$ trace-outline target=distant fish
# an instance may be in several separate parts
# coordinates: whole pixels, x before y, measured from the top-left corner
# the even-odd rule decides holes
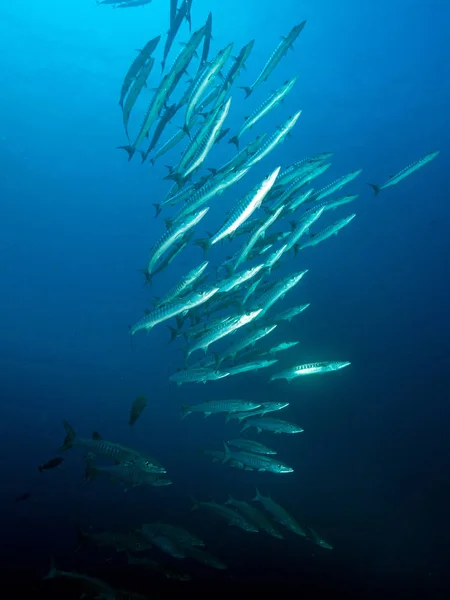
[[[374,190],[375,195],[378,195],[380,191],[388,187],[395,185],[420,168],[424,166],[438,156],[441,151],[436,151],[428,154],[413,163],[409,165],[405,168],[395,175],[391,176],[385,183],[380,186],[376,184],[369,183],[368,185]]]
[[[28,500],[31,496],[31,493],[27,492],[15,497],[15,502],[19,502]]]
[[[147,405],[146,397],[142,396],[138,396],[134,401],[131,408],[129,420],[129,425],[132,426],[138,419]]]
[[[304,27],[307,21],[304,21],[293,27],[287,36],[282,36],[282,39],[269,58],[260,74],[251,87],[242,87],[246,94],[246,98],[250,96],[256,87],[267,80],[269,76],[284,56],[285,56],[289,49],[293,47],[293,44]]]
[[[65,460],[61,457],[57,457],[52,459],[41,465],[38,466],[38,468],[39,472],[43,472],[43,471],[52,469],[57,467]]]

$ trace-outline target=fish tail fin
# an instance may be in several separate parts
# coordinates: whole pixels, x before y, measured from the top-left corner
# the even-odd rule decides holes
[[[214,355],[216,369],[218,369],[219,368],[222,361],[220,356],[219,353],[216,352],[212,355]]]
[[[133,146],[129,145],[126,145],[122,146],[118,146],[117,149],[122,149],[126,151],[128,155],[128,162],[129,160],[130,162],[134,155],[136,150]]]
[[[156,159],[154,158],[150,158],[150,162],[153,167],[156,161]]]
[[[222,464],[226,463],[229,459],[231,455],[230,451],[226,443],[225,442],[223,443],[225,456],[224,457],[222,460]]]
[[[167,180],[173,180],[179,186],[181,186],[183,182],[183,175],[174,171],[170,171],[168,175],[167,175],[162,179]]]
[[[142,164],[146,161],[147,157],[147,153],[145,151],[139,150],[138,152],[140,153],[141,157],[141,164]]]
[[[63,425],[65,429],[66,433],[63,443],[58,452],[58,453],[69,449],[72,448],[76,435],[75,431],[69,423],[65,420],[63,420]]]
[[[373,190],[376,197],[382,189],[376,184],[368,183],[368,184]]]
[[[228,143],[231,144],[231,143],[235,144],[236,148],[239,149],[239,138],[237,136],[233,136],[229,141]]]
[[[211,247],[211,245],[210,238],[200,238],[196,240],[195,239],[194,244],[202,248],[205,254],[206,255]]]
[[[58,574],[58,572],[56,568],[53,556],[51,558],[51,563],[49,571],[47,575],[43,578],[44,580],[56,578]]]
[[[240,86],[239,89],[242,89],[245,93],[246,94],[245,99],[247,99],[251,94],[253,90],[250,88],[252,87]]]
[[[178,336],[178,330],[173,327],[169,326],[168,326],[171,336],[169,342],[169,344],[173,342]]]
[[[193,412],[192,411],[190,405],[184,404],[182,404],[181,411],[181,419],[183,419]]]
[[[258,489],[259,488],[255,488],[256,492],[256,494],[254,498],[253,497],[252,501],[259,501],[261,497],[261,495]]]
[[[249,429],[250,426],[248,424],[244,424],[244,426],[241,430],[241,432],[242,434],[245,430]]]
[[[99,472],[94,463],[93,456],[92,454],[88,454],[85,458],[85,477],[83,486],[84,485],[85,485],[99,473]]]
[[[153,205],[155,208],[156,213],[155,214],[155,218],[157,218],[161,212],[161,205],[158,203],[153,203]]]

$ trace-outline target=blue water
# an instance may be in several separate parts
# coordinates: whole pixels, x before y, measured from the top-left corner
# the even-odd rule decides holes
[[[254,133],[270,132],[300,108],[303,112],[292,136],[252,173],[252,183],[267,175],[267,170],[324,151],[334,151],[333,165],[320,180],[321,185],[360,167],[364,172],[347,189],[362,196],[338,216],[356,212],[358,217],[338,237],[304,251],[295,264],[310,271],[294,292],[293,303],[311,302],[311,307],[275,338],[300,340],[299,360],[350,360],[352,367],[328,376],[268,385],[265,371],[201,385],[172,386],[167,377],[182,364],[182,354],[163,325],[135,337],[131,351],[127,326],[140,319],[152,296],[162,294],[203,257],[200,248],[191,246],[148,288],[138,270],[145,266],[150,248],[165,229],[162,219],[155,220],[152,204],[161,200],[169,190],[164,164],[176,164],[180,147],[151,167],[115,149],[126,142],[118,100],[123,77],[138,47],[168,29],[169,1],[159,0],[141,8],[119,10],[87,0],[0,1],[0,173],[1,315],[1,515],[3,583],[10,597],[22,586],[52,598],[52,582],[40,584],[53,556],[58,567],[87,573],[142,593],[167,584],[127,567],[124,558],[92,549],[74,554],[76,523],[96,531],[128,529],[158,519],[184,524],[206,538],[209,548],[230,566],[226,575],[199,568],[194,583],[219,592],[226,583],[229,597],[271,582],[277,590],[289,585],[318,592],[327,589],[375,593],[405,592],[440,598],[447,583],[448,559],[450,326],[450,267],[448,150],[450,142],[448,65],[450,6],[445,0],[349,1],[193,0],[193,28],[198,29],[213,10],[213,54],[232,40],[236,50],[255,37],[255,48],[237,85],[252,83],[277,42],[295,23],[308,19],[294,49],[248,100],[235,88],[227,125],[235,131],[249,112],[287,79],[299,74],[298,83],[283,105],[255,127]],[[281,476],[240,471],[212,463],[199,452],[200,448],[220,449],[222,440],[237,436],[238,428],[219,417],[179,419],[181,403],[199,403],[213,397],[241,397],[291,401],[289,417],[303,426],[305,433],[275,440],[280,456],[295,467],[295,474]],[[127,491],[101,479],[83,487],[82,452],[69,450],[62,469],[39,473],[36,466],[53,457],[63,438],[63,417],[84,437],[99,430],[104,437],[151,452],[167,467],[173,486]],[[282,543],[231,529],[203,513],[190,513],[191,497],[223,502],[231,491],[238,499],[252,499],[256,485],[309,523],[334,545],[332,553],[292,537]],[[427,152],[441,150],[437,160],[375,198],[366,181],[380,183]],[[248,181],[220,198],[221,210],[199,226],[199,233],[214,228],[248,186]],[[127,422],[131,401],[143,393],[149,404],[131,432]],[[209,166],[219,166],[232,155],[232,147],[223,141],[208,158]],[[170,65],[189,29],[184,23],[168,61]],[[144,90],[135,112],[140,116],[152,94]],[[159,67],[152,71],[149,88],[160,83]],[[30,500],[15,504],[14,498],[29,490]],[[214,256],[218,262],[230,253],[225,245]],[[260,440],[270,446],[271,434],[261,434]],[[141,116],[131,120],[135,132]]]

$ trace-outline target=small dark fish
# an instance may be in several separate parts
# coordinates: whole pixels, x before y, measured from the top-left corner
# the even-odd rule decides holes
[[[134,401],[131,408],[129,420],[129,425],[132,426],[138,419],[147,405],[146,397],[142,396],[138,396]]]
[[[31,493],[27,492],[15,497],[15,502],[25,501],[29,499],[31,497]]]
[[[58,467],[63,461],[64,459],[61,457],[57,457],[52,459],[41,465],[38,466],[38,470],[41,472]]]

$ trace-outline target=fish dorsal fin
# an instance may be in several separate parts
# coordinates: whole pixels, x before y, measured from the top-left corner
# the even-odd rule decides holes
[[[92,439],[95,440],[101,440],[103,439],[99,432],[95,431],[94,431],[92,435]]]

